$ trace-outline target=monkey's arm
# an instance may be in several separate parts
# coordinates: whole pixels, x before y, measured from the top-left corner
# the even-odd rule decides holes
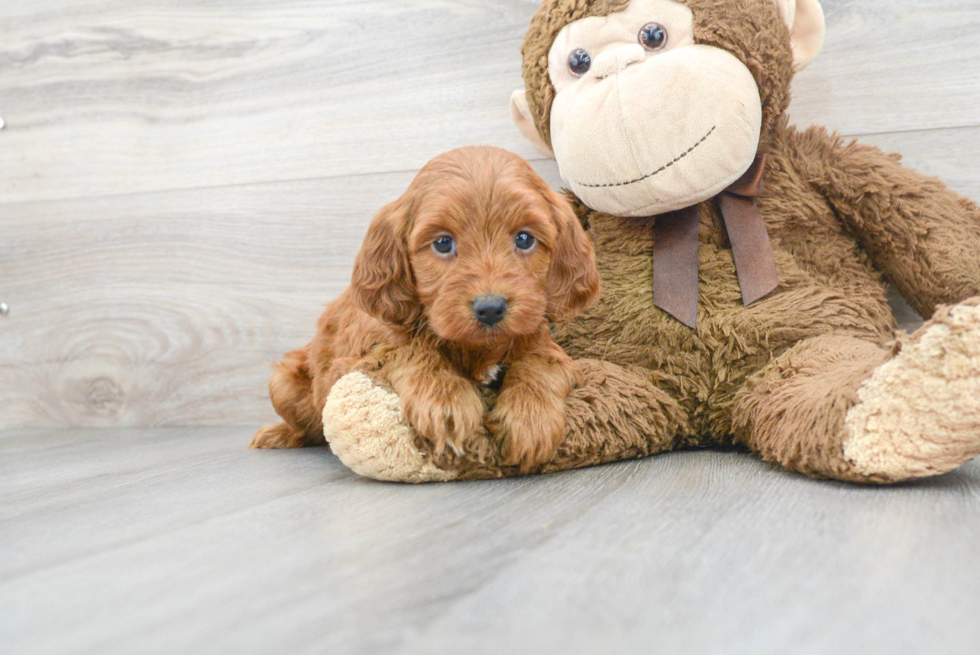
[[[485,435],[471,443],[459,457],[447,450],[441,457],[435,454],[430,440],[419,439],[402,412],[402,400],[386,382],[391,376],[386,364],[381,362],[371,373],[356,371],[342,378],[332,389],[323,413],[327,439],[333,451],[343,463],[360,475],[390,481],[419,482],[498,478],[519,475],[521,468],[504,464],[495,446]],[[576,468],[650,455],[689,443],[681,435],[692,433],[686,414],[679,404],[658,386],[651,372],[636,366],[620,367],[609,362],[578,360],[585,381],[565,399],[565,431],[554,459],[537,469],[541,473]],[[491,408],[495,398],[486,397]]]
[[[847,230],[853,234],[874,263],[920,315],[929,318],[939,304],[954,304],[980,294],[980,210],[975,203],[948,189],[941,181],[902,166],[898,155],[887,154],[876,148],[852,142],[847,144],[821,130],[812,128],[801,136],[821,156],[811,172],[811,177],[830,203]]]

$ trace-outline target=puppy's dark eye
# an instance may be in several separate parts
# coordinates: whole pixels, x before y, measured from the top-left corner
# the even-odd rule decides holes
[[[456,241],[450,236],[441,236],[433,242],[432,247],[435,252],[442,255],[448,255],[454,253],[456,249]]]
[[[590,70],[592,61],[588,52],[582,48],[578,48],[571,53],[568,61],[569,69],[572,75],[576,77],[580,77]]]
[[[527,232],[521,231],[514,237],[515,245],[519,250],[528,251],[534,248],[536,244],[536,238]]]
[[[658,23],[652,22],[645,25],[639,32],[639,43],[646,49],[650,51],[656,51],[665,47],[668,37],[666,29]]]

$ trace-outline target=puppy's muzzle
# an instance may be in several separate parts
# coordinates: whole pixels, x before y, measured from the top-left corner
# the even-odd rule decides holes
[[[472,309],[474,315],[479,323],[490,328],[494,326],[504,319],[508,310],[508,305],[507,301],[504,297],[495,295],[487,295],[476,298],[473,302]]]

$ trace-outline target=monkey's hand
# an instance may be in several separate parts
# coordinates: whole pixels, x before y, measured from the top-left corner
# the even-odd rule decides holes
[[[939,305],[955,304],[980,294],[980,211],[974,202],[957,194],[940,181],[903,166],[899,157],[860,143],[846,143],[818,128],[811,128],[805,135],[811,162],[819,162],[807,174],[833,207],[843,224],[910,305],[922,316],[929,318]]]

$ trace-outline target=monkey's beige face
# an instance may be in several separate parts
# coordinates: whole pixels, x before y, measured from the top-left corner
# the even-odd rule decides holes
[[[680,209],[713,197],[737,180],[751,165],[758,151],[762,121],[762,106],[759,90],[750,71],[731,52],[694,43],[694,15],[687,6],[673,0],[632,0],[626,10],[603,17],[589,17],[566,26],[559,34],[549,54],[549,74],[557,92],[552,108],[551,128],[552,146],[562,177],[574,193],[593,209],[620,216],[649,216]]]

